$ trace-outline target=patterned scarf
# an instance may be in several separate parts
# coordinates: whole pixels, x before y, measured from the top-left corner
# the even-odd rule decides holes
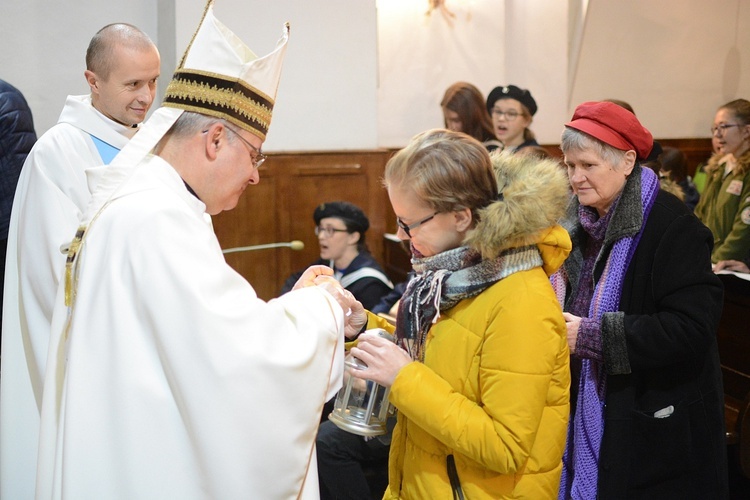
[[[606,374],[603,364],[583,358],[575,413],[569,425],[568,439],[563,461],[563,469],[559,493],[559,499],[587,500],[597,498],[598,468],[604,425],[604,407],[606,396]],[[604,313],[618,311],[624,278],[643,231],[644,226],[659,190],[659,182],[653,171],[647,168],[640,168],[640,184],[640,199],[643,222],[639,231],[635,234],[618,239],[613,245],[608,257],[602,274],[595,287],[589,310],[589,317],[600,321]],[[583,207],[579,207],[579,217]]]
[[[432,324],[436,323],[440,317],[440,312],[451,308],[461,300],[478,295],[484,290],[498,281],[514,273],[542,266],[543,262],[538,249],[535,245],[507,250],[495,259],[483,260],[478,252],[467,247],[461,247],[443,252],[434,256],[412,259],[415,276],[410,280],[402,297],[398,313],[396,331],[397,343],[409,351],[413,360],[423,362],[426,336]]]

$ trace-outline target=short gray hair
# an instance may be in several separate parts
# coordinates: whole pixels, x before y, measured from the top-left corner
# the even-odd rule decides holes
[[[592,150],[600,156],[604,160],[614,166],[620,165],[624,158],[626,151],[615,148],[579,130],[569,127],[565,127],[561,140],[560,148],[565,155],[568,151],[579,151]]]
[[[160,142],[164,142],[167,138],[172,137],[180,139],[189,137],[205,130],[215,123],[222,123],[226,128],[230,126],[228,122],[220,118],[193,112],[184,111],[161,140]],[[235,139],[234,134],[227,134],[227,141],[232,143]]]

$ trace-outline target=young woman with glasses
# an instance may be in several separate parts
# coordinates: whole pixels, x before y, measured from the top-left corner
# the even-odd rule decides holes
[[[712,263],[724,260],[746,260],[750,255],[750,102],[744,99],[737,99],[722,106],[717,110],[711,130],[713,141],[716,151],[705,168],[707,176],[706,184],[695,212],[702,222],[711,229],[714,236],[714,247],[712,253]]]
[[[320,246],[320,259],[313,263],[328,266],[334,269],[334,277],[362,303],[364,307],[369,309],[375,306],[381,298],[392,290],[393,286],[378,263],[369,252],[365,240],[365,234],[369,226],[369,220],[359,207],[351,203],[343,201],[335,201],[321,204],[314,210],[313,217],[315,224],[314,230]],[[281,293],[291,290],[300,274],[294,274],[287,279]]]
[[[505,145],[506,149],[514,152],[529,146],[539,146],[533,133],[529,128],[537,111],[537,105],[530,92],[513,85],[508,85],[494,88],[488,96],[486,103],[487,110],[490,115],[494,129],[495,136]]]
[[[395,333],[397,345],[367,332],[361,335],[351,354],[365,362],[369,368],[351,374],[390,387],[390,400],[398,409],[389,458],[389,487],[383,498],[446,499],[555,498],[559,481],[569,408],[569,359],[564,318],[548,277],[563,263],[572,245],[566,231],[557,224],[570,197],[564,172],[556,162],[529,156],[495,152],[491,158],[479,142],[462,133],[435,129],[418,135],[386,164],[385,183],[398,223],[398,237],[410,243],[415,276],[409,281],[400,304],[395,328],[368,313],[368,328],[378,326]]]

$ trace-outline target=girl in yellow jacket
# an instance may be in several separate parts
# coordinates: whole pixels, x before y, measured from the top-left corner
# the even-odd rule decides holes
[[[535,499],[556,498],[569,411],[569,360],[565,322],[548,278],[562,263],[572,247],[567,232],[555,223],[563,214],[569,196],[566,175],[555,161],[498,153],[492,160],[480,143],[462,133],[434,130],[420,134],[388,162],[384,180],[397,220],[399,237],[410,242],[416,275],[410,282],[399,307],[395,344],[365,333],[351,353],[369,366],[357,375],[391,387],[390,400],[398,408],[398,422],[394,430],[389,459],[389,486],[384,497],[396,499],[457,498],[475,499],[524,498]],[[374,315],[368,315],[368,328],[395,329]]]

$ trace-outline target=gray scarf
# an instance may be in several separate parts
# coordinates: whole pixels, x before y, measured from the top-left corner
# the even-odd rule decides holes
[[[409,351],[413,360],[424,361],[424,346],[426,337],[431,325],[436,323],[440,317],[440,312],[451,308],[464,299],[476,296],[496,282],[514,273],[542,266],[543,262],[538,249],[535,245],[505,250],[495,259],[483,260],[478,252],[468,247],[460,247],[429,257],[411,259],[416,275],[410,280],[402,297],[397,319],[396,334],[398,344]]]

